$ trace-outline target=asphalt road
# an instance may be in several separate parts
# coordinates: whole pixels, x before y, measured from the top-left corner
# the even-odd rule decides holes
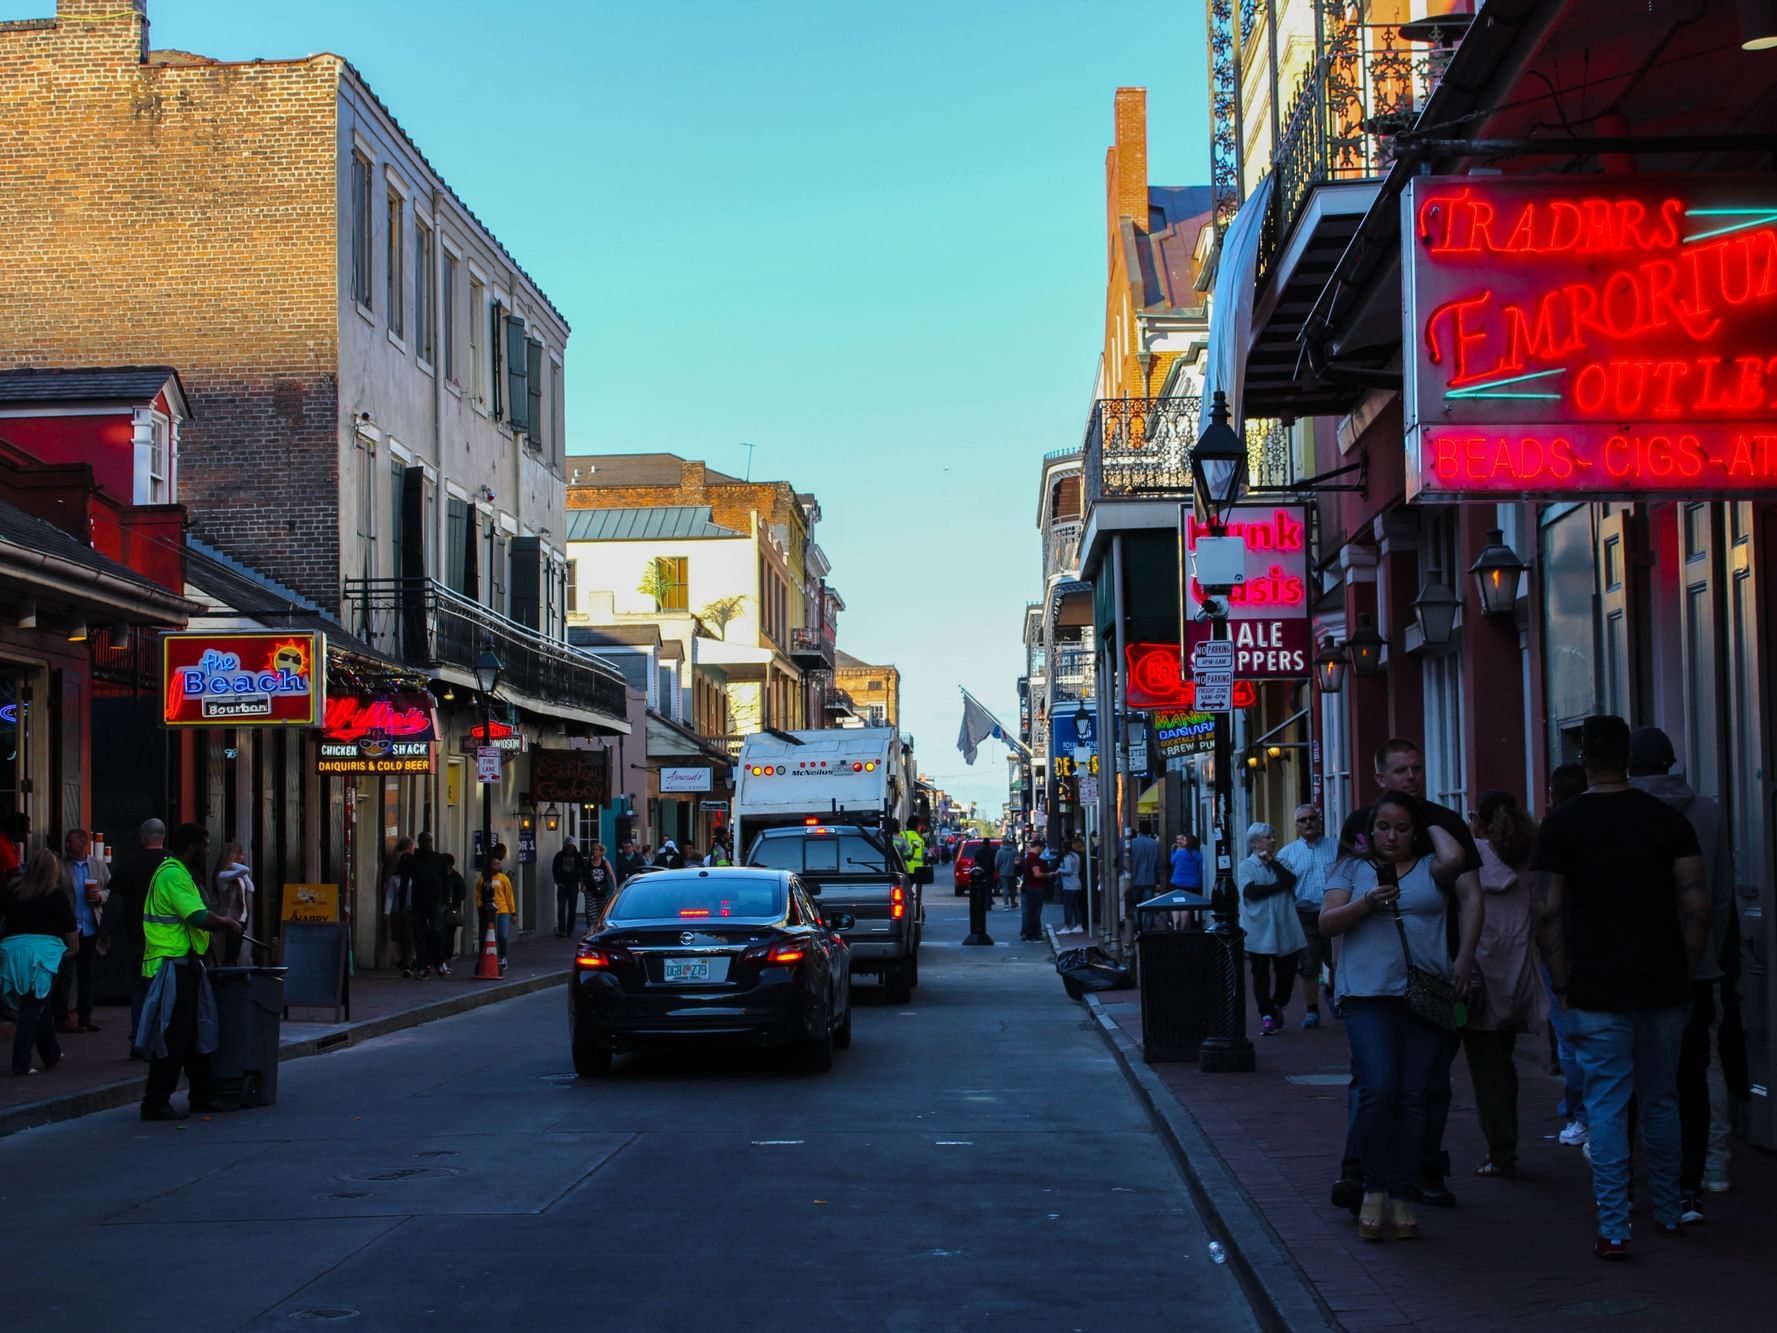
[[[763,1329],[833,1326],[897,1331],[975,1327],[1112,1330],[1251,1327],[1252,1318],[1229,1270],[1212,1262],[1205,1229],[1163,1148],[1080,1006],[1065,999],[1044,947],[1016,943],[1016,916],[995,913],[996,949],[963,949],[964,905],[941,892],[930,901],[921,983],[910,1006],[888,1006],[878,986],[860,982],[854,1042],[828,1075],[803,1075],[769,1054],[700,1048],[620,1058],[607,1080],[575,1080],[568,1059],[563,992],[554,989],[283,1067],[278,1106],[175,1125],[142,1125],[131,1108],[0,1140],[0,1203],[9,1236],[0,1251],[6,1329],[460,1328]]]

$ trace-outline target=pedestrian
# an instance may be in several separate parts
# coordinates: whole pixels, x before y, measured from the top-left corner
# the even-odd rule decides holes
[[[732,855],[726,839],[723,835],[718,834],[714,837],[709,854],[705,858],[704,865],[711,867],[729,867],[732,863]]]
[[[457,869],[455,855],[447,853],[442,856],[444,879],[444,906],[441,923],[438,972],[441,977],[450,975],[449,960],[457,954],[457,933],[462,925],[468,892],[464,878]]]
[[[13,811],[0,816],[0,887],[23,872],[28,850],[29,818],[22,812]]]
[[[1518,1154],[1518,1076],[1513,1051],[1518,1033],[1540,1029],[1546,1008],[1534,945],[1534,916],[1530,893],[1529,861],[1537,825],[1509,793],[1493,788],[1480,795],[1471,822],[1483,863],[1479,876],[1486,906],[1474,964],[1482,983],[1461,1036],[1475,1095],[1476,1109],[1489,1154],[1473,1174],[1484,1177],[1508,1177],[1516,1174]]]
[[[478,881],[478,899],[483,911],[493,913],[499,970],[502,975],[507,971],[511,924],[516,912],[515,900],[510,880],[502,871],[504,847],[497,845],[488,859],[487,867]]]
[[[1361,1170],[1360,1237],[1378,1241],[1389,1223],[1397,1240],[1415,1238],[1418,1224],[1412,1206],[1416,1168],[1423,1158],[1432,1085],[1441,1055],[1443,1030],[1408,1006],[1409,967],[1465,990],[1472,961],[1467,956],[1452,962],[1445,948],[1449,897],[1441,886],[1460,875],[1467,858],[1454,838],[1424,815],[1421,801],[1406,792],[1389,791],[1367,810],[1362,855],[1341,858],[1327,879],[1319,924],[1323,935],[1342,940],[1336,992],[1350,1047],[1356,1106],[1355,1135]]]
[[[1175,839],[1174,845],[1169,857],[1169,883],[1172,888],[1201,894],[1203,883],[1203,867],[1199,841],[1192,833],[1180,833]]]
[[[669,869],[679,869],[685,866],[685,858],[673,838],[667,838],[662,842],[653,862],[657,866]]]
[[[1564,1010],[1553,990],[1546,963],[1538,951],[1537,965],[1543,982],[1554,1056],[1563,1080],[1563,1098],[1557,1110],[1565,1122],[1556,1139],[1561,1145],[1583,1147],[1590,1138],[1583,1092],[1583,1079],[1577,1058],[1568,1037]],[[1548,808],[1552,810],[1585,791],[1587,784],[1584,769],[1578,764],[1566,763],[1551,770],[1547,784]]]
[[[995,851],[993,866],[995,877],[1004,894],[1007,910],[1018,910],[1017,884],[1019,861],[1018,848],[1009,836],[1001,839]]]
[[[404,977],[412,977],[412,949],[406,860],[414,845],[413,838],[404,836],[397,839],[389,855],[384,883],[384,897],[383,908],[387,925],[389,945],[396,966]]]
[[[1702,851],[1691,823],[1657,796],[1629,784],[1630,731],[1621,717],[1598,714],[1582,722],[1581,748],[1589,789],[1551,812],[1538,833],[1531,866],[1543,876],[1539,939],[1583,1074],[1598,1230],[1593,1253],[1604,1260],[1624,1257],[1629,1239],[1630,1097],[1636,1100],[1656,1230],[1676,1232],[1683,1209],[1677,1078],[1695,970],[1711,939],[1710,893]]]
[[[1159,877],[1160,845],[1153,833],[1152,820],[1142,820],[1129,846],[1129,862],[1131,881],[1130,897],[1124,903],[1125,919],[1134,920],[1136,904],[1156,896],[1158,889]]]
[[[585,917],[587,928],[592,929],[603,920],[605,909],[618,884],[614,868],[607,858],[604,843],[594,842],[583,873],[585,900]]]
[[[136,1043],[150,1055],[150,1067],[140,1113],[142,1120],[183,1120],[189,1113],[176,1111],[170,1103],[182,1071],[189,1082],[189,1110],[213,1110],[210,1055],[217,1045],[217,1007],[203,960],[210,947],[210,933],[241,934],[241,924],[208,910],[197,887],[208,857],[209,839],[204,827],[186,822],[174,831],[170,845],[171,855],[155,870],[144,907],[145,954],[142,973],[151,980]]]
[[[56,1030],[61,1033],[97,1033],[101,1028],[92,1021],[95,965],[101,941],[100,924],[109,878],[102,862],[91,856],[91,838],[85,830],[74,827],[64,837],[65,855],[59,866],[59,886],[73,908],[78,925],[77,939],[62,962],[55,1005]]]
[[[1294,906],[1295,874],[1276,857],[1276,833],[1269,823],[1253,822],[1245,834],[1248,854],[1237,867],[1236,878],[1240,899],[1240,922],[1245,935],[1245,952],[1250,964],[1253,995],[1261,1016],[1261,1036],[1275,1035],[1283,1028],[1285,1010],[1293,988],[1299,954],[1307,942]]]
[[[572,837],[567,837],[552,861],[552,872],[556,896],[556,917],[555,934],[558,938],[567,937],[571,932],[584,878],[584,860]]]
[[[1728,1145],[1728,1094],[1721,1061],[1710,1061],[1711,1046],[1718,1043],[1721,1017],[1726,1008],[1718,993],[1734,985],[1723,966],[1731,927],[1735,924],[1734,873],[1729,828],[1717,802],[1694,792],[1682,774],[1672,772],[1677,758],[1669,735],[1655,726],[1635,729],[1630,738],[1630,785],[1658,798],[1688,821],[1697,837],[1710,894],[1711,928],[1707,944],[1693,971],[1691,1009],[1685,1030],[1678,1074],[1678,1090],[1682,1153],[1681,1164],[1682,1222],[1692,1224],[1703,1222],[1702,1197],[1707,1184],[1714,1193],[1727,1189]]]
[[[1084,906],[1084,869],[1085,843],[1082,838],[1074,837],[1059,865],[1057,875],[1060,882],[1060,893],[1063,910],[1063,931],[1083,930],[1085,925]]]
[[[251,917],[251,911],[255,888],[242,843],[231,841],[225,845],[213,875],[215,909],[219,915],[241,922],[244,930]],[[230,934],[223,939],[223,966],[236,966],[242,945],[241,937]]]
[[[409,904],[410,935],[414,946],[414,967],[419,978],[448,975],[442,939],[442,919],[447,896],[444,859],[436,852],[432,834],[427,830],[419,833],[415,847],[406,860],[405,889]]]
[[[631,877],[649,863],[644,855],[638,851],[636,842],[633,836],[623,840],[616,862],[616,871],[619,885]]]
[[[0,938],[0,1000],[16,1012],[11,1065],[14,1075],[30,1075],[33,1047],[45,1072],[57,1066],[62,1055],[50,1011],[50,999],[65,955],[77,945],[78,925],[73,904],[61,887],[62,873],[59,858],[45,847],[30,858],[21,874],[11,874],[0,888],[0,919],[5,920],[6,934]]]
[[[102,933],[117,966],[130,976],[130,1058],[145,1061],[148,1056],[134,1044],[149,983],[141,968],[145,949],[142,914],[152,876],[169,854],[165,848],[166,826],[160,819],[150,818],[139,827],[136,847],[119,856],[110,883],[110,899],[101,918]]]
[[[1294,899],[1305,942],[1299,957],[1299,974],[1304,983],[1306,1010],[1301,1026],[1305,1029],[1319,1028],[1321,1021],[1319,1003],[1324,969],[1328,995],[1333,991],[1334,955],[1329,941],[1319,933],[1318,920],[1327,875],[1339,857],[1337,844],[1326,836],[1320,808],[1310,803],[1297,806],[1293,816],[1296,838],[1277,851],[1277,862],[1295,875]]]
[[[1046,900],[1049,874],[1042,855],[1042,847],[1035,841],[1034,834],[1026,840],[1021,871],[1021,940],[1040,943],[1044,941],[1042,929],[1042,911]]]

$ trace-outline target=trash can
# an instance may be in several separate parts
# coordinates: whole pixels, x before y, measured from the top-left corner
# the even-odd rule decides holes
[[[243,1108],[276,1104],[285,967],[238,966],[209,969],[209,975],[218,1008],[218,1047],[212,1056],[212,1073],[217,1097]]]
[[[1201,914],[1210,908],[1210,899],[1186,890],[1174,890],[1138,904],[1136,945],[1139,962],[1143,1052],[1146,1063],[1195,1061],[1206,1032],[1208,1015],[1214,1003],[1215,950],[1220,946],[1215,936],[1203,929]]]

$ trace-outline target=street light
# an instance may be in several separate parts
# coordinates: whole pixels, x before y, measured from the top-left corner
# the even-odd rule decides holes
[[[551,832],[557,831],[560,823],[560,812],[556,805],[552,802],[543,813],[546,829]]]
[[[1324,640],[1315,660],[1315,672],[1323,692],[1336,694],[1342,690],[1347,663],[1343,644],[1336,644],[1330,636]]]
[[[1527,566],[1505,542],[1502,529],[1495,528],[1488,531],[1486,545],[1471,568],[1483,614],[1490,617],[1509,615],[1515,611],[1519,578]]]
[[[1349,635],[1346,645],[1350,658],[1350,667],[1354,674],[1360,677],[1374,677],[1382,672],[1382,651],[1387,643],[1375,628],[1369,614],[1359,614],[1357,628]]]
[[[482,832],[481,865],[483,889],[478,898],[481,911],[480,935],[485,939],[493,914],[491,864],[493,846],[492,823],[492,808],[493,782],[482,781]],[[490,640],[485,639],[474,669],[483,704],[483,746],[493,746],[494,696],[503,668]]]
[[[1423,643],[1430,646],[1447,644],[1453,636],[1456,618],[1461,606],[1461,600],[1453,590],[1442,582],[1439,572],[1432,570],[1412,605]]]
[[[1198,439],[1192,453],[1192,466],[1198,512],[1219,530],[1244,491],[1248,462],[1245,444],[1230,424],[1230,413],[1224,392],[1218,389],[1214,394],[1210,425]]]

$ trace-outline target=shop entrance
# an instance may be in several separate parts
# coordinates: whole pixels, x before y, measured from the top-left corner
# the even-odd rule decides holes
[[[41,833],[32,806],[33,727],[32,722],[33,692],[30,675],[20,666],[0,660],[0,816],[22,813],[31,818],[34,832]]]

